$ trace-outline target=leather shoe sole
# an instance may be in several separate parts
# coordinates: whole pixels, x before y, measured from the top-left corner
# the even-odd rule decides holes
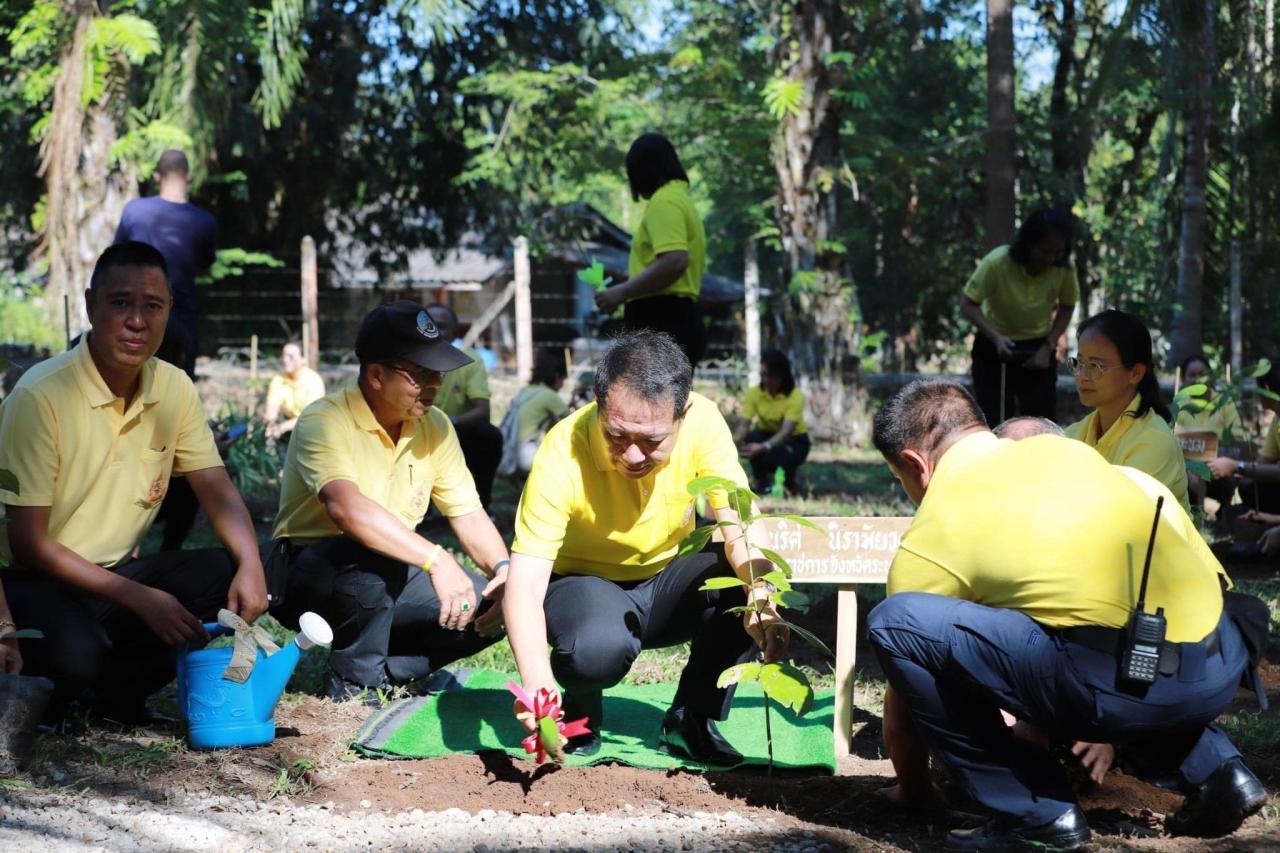
[[[1041,826],[1027,827],[1002,826],[999,820],[989,820],[985,826],[973,829],[955,830],[948,835],[946,847],[950,850],[1010,851],[1039,850],[1076,850],[1089,842],[1091,835],[1085,816],[1078,806],[1073,806],[1053,822]]]
[[[602,744],[601,738],[593,731],[586,734],[571,737],[566,740],[563,751],[567,755],[574,755],[582,757],[591,757],[600,751]]]

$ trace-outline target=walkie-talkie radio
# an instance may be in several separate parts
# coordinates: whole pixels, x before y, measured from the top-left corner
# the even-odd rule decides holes
[[[1161,607],[1153,614],[1145,613],[1145,597],[1156,534],[1164,499],[1161,495],[1157,501],[1155,516],[1144,564],[1138,599],[1125,631],[1125,640],[1120,662],[1119,683],[1135,686],[1146,686],[1155,683],[1158,676],[1161,650],[1164,644],[1167,624]]]

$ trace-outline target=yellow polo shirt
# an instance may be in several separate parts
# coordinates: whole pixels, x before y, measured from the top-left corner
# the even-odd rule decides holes
[[[706,240],[703,225],[689,196],[689,183],[679,180],[671,180],[658,189],[648,201],[639,227],[631,243],[628,272],[629,277],[635,277],[652,264],[658,255],[674,251],[686,251],[689,256],[688,266],[677,280],[663,290],[649,296],[666,295],[683,296],[696,301],[700,294],[702,278],[707,267]]]
[[[793,434],[798,435],[806,434],[807,430],[803,415],[804,407],[804,394],[797,386],[790,394],[771,395],[760,386],[749,388],[743,400],[742,414],[746,418],[752,420],[759,429],[775,434],[784,420],[792,420],[796,425]]]
[[[1280,415],[1273,415],[1270,427],[1267,433],[1263,448],[1260,454],[1260,458],[1270,461],[1275,461],[1280,460]]]
[[[13,506],[50,507],[49,534],[61,544],[91,562],[110,568],[132,551],[153,523],[171,477],[223,465],[194,385],[183,371],[152,357],[142,368],[139,389],[129,407],[107,387],[90,354],[86,338],[73,349],[36,365],[25,374],[5,402],[0,420],[0,469],[8,469],[18,478],[18,491],[0,490],[0,502]],[[2,534],[4,555],[9,556],[7,534]]]
[[[685,489],[698,476],[717,475],[743,486],[747,483],[729,428],[714,403],[694,392],[670,456],[662,466],[642,479],[631,480],[614,469],[599,422],[597,405],[593,403],[571,414],[551,429],[538,450],[518,508],[512,552],[552,560],[556,574],[592,575],[619,581],[639,580],[658,574],[676,555],[680,543],[694,528],[694,499]],[[714,507],[726,506],[725,494],[710,493],[707,501]]]
[[[1171,491],[1185,511],[1190,512],[1187,490],[1186,462],[1180,446],[1169,425],[1151,408],[1140,418],[1135,413],[1142,400],[1136,395],[1126,410],[1104,435],[1098,436],[1099,418],[1096,411],[1066,428],[1066,435],[1095,448],[1106,461],[1114,465],[1123,465],[1143,471],[1159,480]]]
[[[1084,625],[1119,627],[1126,623],[1137,595],[1157,495],[1166,495],[1152,560],[1146,603],[1148,612],[1164,607],[1170,642],[1198,642],[1216,627],[1223,606],[1218,574],[1225,574],[1190,520],[1161,483],[1139,471],[1111,465],[1080,443],[1045,434],[1015,442],[984,432],[964,437],[944,453],[889,572],[888,594],[910,591],[937,593],[990,606],[1019,610],[1044,625],[1057,628]]]
[[[490,400],[491,394],[483,362],[474,350],[464,350],[465,354],[472,358],[471,362],[461,367],[443,374],[442,384],[435,397],[434,407],[451,417],[469,409],[472,401],[479,399]]]
[[[283,419],[297,418],[307,405],[324,396],[325,388],[323,379],[317,372],[308,367],[304,366],[299,369],[297,377],[291,378],[284,374],[279,374],[273,377],[268,387],[267,404],[269,409],[274,403]]]
[[[993,249],[981,262],[964,287],[964,295],[981,305],[983,312],[1000,333],[1017,341],[1048,336],[1056,308],[1074,306],[1079,300],[1079,286],[1074,268],[1054,266],[1039,276],[1029,277],[1024,267],[1010,259],[1008,245]]]
[[[517,412],[517,441],[521,443],[531,440],[562,418],[568,411],[569,407],[555,390],[540,384],[526,394]]]
[[[353,383],[316,401],[300,415],[287,452],[279,509],[272,536],[286,537],[302,545],[341,534],[317,496],[325,484],[342,479],[354,483],[362,495],[379,504],[412,530],[424,516],[431,500],[446,517],[457,517],[482,507],[449,419],[433,407],[415,421],[404,421],[399,440],[394,442],[377,421],[357,384]]]
[[[1225,405],[1217,407],[1211,412],[1186,409],[1180,410],[1175,420],[1175,425],[1178,430],[1209,431],[1217,433],[1221,439],[1242,438],[1247,435],[1234,402],[1229,401]]]

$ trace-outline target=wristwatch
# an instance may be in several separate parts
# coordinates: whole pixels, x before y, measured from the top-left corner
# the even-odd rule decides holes
[[[1244,474],[1246,469],[1246,463],[1243,461],[1237,461],[1235,467],[1235,472],[1238,474]]]

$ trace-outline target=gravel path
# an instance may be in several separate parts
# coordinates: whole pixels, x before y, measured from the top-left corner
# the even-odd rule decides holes
[[[260,803],[246,797],[194,797],[170,804],[28,792],[0,796],[0,850],[95,851],[216,850],[220,853],[243,851],[449,850],[488,853],[511,850],[604,851],[748,851],[769,850],[805,853],[841,849],[846,845],[800,828],[783,826],[771,819],[754,820],[734,812],[673,815],[660,809],[628,809],[616,815],[563,814],[552,818],[488,811],[471,814],[456,808],[441,812],[343,812],[330,805],[293,806],[286,798]]]

